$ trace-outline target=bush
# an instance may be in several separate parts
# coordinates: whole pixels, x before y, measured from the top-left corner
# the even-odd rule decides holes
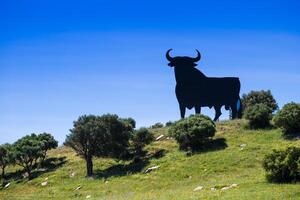
[[[164,126],[169,127],[175,123],[171,121],[169,121],[164,124],[166,125]]]
[[[300,148],[293,147],[289,147],[285,150],[275,150],[270,154],[266,155],[263,162],[263,166],[266,171],[266,176],[269,181],[276,182],[295,182],[300,181]]]
[[[275,115],[273,120],[275,125],[276,126],[283,129],[284,134],[295,134],[300,133],[300,104],[295,103],[291,102],[293,103],[289,103],[283,106],[283,108]]]
[[[247,94],[243,94],[242,99],[241,98],[243,109],[247,109],[248,107],[253,106],[257,104],[264,104],[273,112],[278,109],[278,106],[270,90],[265,91],[263,90],[259,91],[252,91]]]
[[[180,149],[183,150],[192,150],[192,151],[201,149],[205,147],[210,141],[211,139],[215,134],[216,130],[214,122],[208,117],[203,115],[193,115],[189,117],[181,120],[180,120],[170,127],[169,132],[170,136],[175,138],[175,139],[179,144]]]
[[[146,128],[141,128],[135,131],[134,132],[132,136],[132,142],[135,152],[136,156],[140,156],[141,155],[143,151],[143,147],[146,145],[151,143],[154,139],[154,135]]]
[[[269,107],[264,104],[256,104],[252,106],[249,106],[245,109],[244,114],[245,118],[249,120],[249,124],[250,128],[255,128],[253,129],[260,128],[265,128],[269,126],[270,126],[270,121],[272,117],[272,111]]]
[[[164,126],[162,123],[158,122],[159,123],[155,123],[155,124],[150,127],[154,129],[157,128],[163,128]]]

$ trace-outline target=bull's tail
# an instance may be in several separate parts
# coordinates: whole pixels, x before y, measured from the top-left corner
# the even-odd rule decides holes
[[[240,97],[238,97],[237,106],[237,118],[242,118],[243,107],[242,104]]]

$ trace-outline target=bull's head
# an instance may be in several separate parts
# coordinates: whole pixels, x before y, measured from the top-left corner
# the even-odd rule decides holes
[[[171,57],[169,54],[172,49],[169,49],[166,53],[166,57],[169,62],[168,66],[173,67],[193,67],[197,66],[196,62],[197,62],[201,59],[201,55],[199,51],[196,48],[197,53],[197,57],[193,58],[185,56],[181,57],[182,56]]]

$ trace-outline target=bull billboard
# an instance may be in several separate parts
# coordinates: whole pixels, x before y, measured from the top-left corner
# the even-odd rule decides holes
[[[235,77],[224,77],[220,78],[212,77],[208,77],[195,67],[198,65],[196,64],[201,58],[201,54],[197,49],[197,56],[193,58],[185,56],[179,56],[173,57],[169,54],[172,49],[169,49],[166,54],[166,57],[169,62],[168,65],[174,68],[176,83],[175,93],[178,101],[181,115],[181,119],[185,117],[185,112],[186,108],[190,109],[194,108],[196,114],[201,114],[201,107],[207,107],[212,108],[213,106],[215,110],[215,114],[214,121],[218,120],[221,115],[221,107],[224,106],[226,110],[231,110],[231,119],[237,118],[242,109],[242,106],[239,94],[241,85],[239,78]]]

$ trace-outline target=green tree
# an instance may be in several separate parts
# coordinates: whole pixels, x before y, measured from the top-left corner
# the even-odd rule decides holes
[[[48,133],[42,133],[40,134],[39,134],[37,139],[41,141],[41,146],[42,144],[41,148],[43,153],[42,152],[41,163],[43,163],[46,157],[46,154],[48,150],[55,148],[58,146],[58,141],[56,141],[52,135]]]
[[[245,110],[249,107],[258,104],[264,104],[273,112],[278,109],[278,106],[270,90],[265,91],[263,90],[259,91],[252,91],[247,94],[243,94],[242,99],[241,98],[243,109]]]
[[[92,158],[96,156],[97,157],[104,157],[121,158],[122,154],[126,153],[129,142],[129,139],[133,129],[132,125],[127,123],[116,115],[107,114],[102,116],[88,115],[80,116],[77,121],[74,122],[74,127],[70,130],[71,134],[67,135],[65,143],[66,146],[69,146],[75,150],[79,156],[80,156],[85,160],[86,164],[87,176],[89,177],[93,175],[93,165]]]
[[[4,178],[5,173],[5,169],[9,164],[13,164],[12,150],[12,146],[9,144],[4,144],[0,145],[0,166],[2,171],[1,174],[1,178]]]
[[[154,139],[154,136],[152,132],[151,132],[146,128],[141,128],[133,132],[131,140],[132,140],[133,146],[134,147],[136,156],[138,156],[138,157],[143,153],[143,149],[146,145],[151,143]]]
[[[136,127],[136,121],[132,118],[131,117],[123,119],[123,121],[127,122],[131,125],[133,129]]]
[[[23,167],[24,169],[28,174],[29,179],[31,178],[32,172],[34,168],[39,162],[43,155],[42,142],[37,138],[39,137],[35,134],[31,134],[23,137],[15,142],[13,145],[13,149],[14,157],[16,164],[17,164]]]

